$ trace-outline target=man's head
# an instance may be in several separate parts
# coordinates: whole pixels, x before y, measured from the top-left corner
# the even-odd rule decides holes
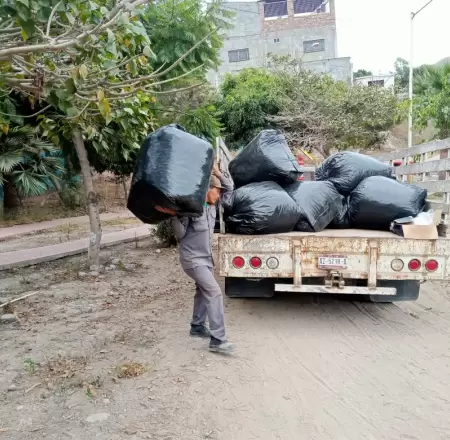
[[[222,187],[220,180],[216,177],[217,176],[212,175],[210,181],[210,186],[206,196],[206,202],[210,205],[215,205],[219,199]]]

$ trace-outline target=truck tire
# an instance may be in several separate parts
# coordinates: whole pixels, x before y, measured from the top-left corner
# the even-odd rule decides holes
[[[275,279],[271,278],[256,279],[252,279],[233,277],[225,277],[225,295],[231,298],[269,298],[274,296],[274,291]]]
[[[418,299],[419,295],[420,288],[420,284],[418,281],[406,280],[379,280],[377,285],[380,287],[397,288],[397,294],[388,296],[382,295],[370,295],[370,301],[377,303],[388,303],[400,301],[414,301]]]

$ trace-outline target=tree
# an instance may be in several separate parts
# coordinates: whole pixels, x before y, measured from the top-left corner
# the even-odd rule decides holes
[[[425,128],[431,118],[434,120],[435,125],[439,132],[440,138],[445,138],[450,136],[450,63],[438,66],[425,66],[420,74],[416,77],[414,85],[415,101],[414,99],[415,111],[415,122],[419,128]]]
[[[404,92],[407,90],[409,82],[409,62],[404,59],[399,57],[396,60],[394,64],[395,70],[395,88],[397,92]]]
[[[238,148],[244,146],[261,130],[271,126],[268,116],[277,114],[280,104],[280,93],[276,75],[265,69],[244,69],[236,75],[226,75],[221,87],[221,97],[218,104],[220,119],[225,129],[227,144],[232,148]]]
[[[64,169],[59,158],[53,156],[52,153],[60,151],[51,143],[42,141],[37,135],[36,130],[29,126],[15,126],[7,129],[7,133],[0,133],[0,186],[4,187],[6,186],[15,188],[20,196],[37,196],[43,194],[52,187],[52,182],[58,181]],[[0,217],[3,217],[3,200],[0,200]]]
[[[210,69],[216,68],[220,62],[220,49],[223,44],[223,31],[230,28],[230,18],[234,16],[232,12],[224,8],[220,0],[214,0],[205,4],[200,0],[162,0],[149,5],[142,17],[143,23],[152,44],[152,50],[159,55],[150,61],[151,65],[157,70],[165,66],[170,66],[191,49],[195,43],[207,36],[204,43],[188,54],[174,69],[167,73],[166,77],[178,76],[186,72],[194,70],[197,77],[204,78],[205,73]]]
[[[72,141],[82,172],[91,229],[89,256],[92,263],[98,266],[101,235],[97,195],[94,188],[86,144],[90,144],[101,154],[107,154],[111,144],[120,149],[113,130],[105,130],[110,123],[120,124],[126,132],[122,154],[126,158],[130,150],[136,148],[136,140],[149,131],[151,118],[148,102],[156,95],[180,91],[176,89],[168,91],[166,87],[169,83],[194,73],[190,70],[178,76],[167,78],[171,71],[179,66],[191,53],[208,39],[207,34],[170,65],[164,65],[158,70],[153,69],[149,60],[155,57],[146,31],[139,18],[142,11],[139,6],[146,4],[148,0],[91,0],[87,2],[69,2],[54,0],[5,0],[0,8],[0,91],[5,94],[15,89],[27,95],[31,102],[44,102],[49,104],[33,116],[41,116],[44,135],[52,139],[55,144]],[[53,114],[49,115],[46,110],[52,110]]]
[[[370,71],[363,69],[359,69],[358,71],[354,72],[353,76],[355,79],[358,78],[369,76],[373,75],[372,74],[372,71]]]
[[[290,70],[279,70],[279,82],[284,93],[280,110],[272,119],[277,125],[283,129],[291,145],[319,152],[323,157],[327,157],[334,151],[339,151],[354,148],[364,149],[382,144],[385,140],[389,130],[394,124],[397,106],[395,95],[389,90],[359,85],[350,86],[343,82],[335,81],[327,75],[315,73],[301,69],[294,72]]]
[[[407,92],[409,85],[409,62],[402,58],[397,58],[394,65],[395,67],[395,90],[397,93],[402,92]],[[419,76],[427,67],[426,65],[422,65],[417,67],[413,68],[413,73],[414,77]]]

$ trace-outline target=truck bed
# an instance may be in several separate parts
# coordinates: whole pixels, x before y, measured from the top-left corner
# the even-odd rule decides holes
[[[440,238],[436,240],[424,239],[407,239],[388,231],[349,229],[328,229],[317,233],[293,232],[280,234],[252,235],[223,234],[218,236],[219,254],[219,266],[221,276],[236,277],[251,277],[260,278],[271,277],[290,278],[294,276],[297,267],[301,266],[303,276],[316,277],[326,276],[328,272],[318,267],[318,260],[322,257],[345,257],[348,263],[346,268],[340,271],[346,278],[367,279],[372,272],[378,279],[440,280],[445,279],[450,275],[450,239]],[[270,269],[263,263],[261,267],[256,269],[249,266],[248,262],[255,256],[264,261],[273,256],[280,262],[276,269]],[[438,261],[439,269],[432,272],[425,272],[425,264],[430,258]],[[408,270],[408,262],[414,258],[422,263],[421,270],[413,271]],[[404,263],[404,269],[396,272],[391,269],[391,262],[396,259],[401,259]],[[237,255],[247,261],[244,268],[234,268],[233,260]]]

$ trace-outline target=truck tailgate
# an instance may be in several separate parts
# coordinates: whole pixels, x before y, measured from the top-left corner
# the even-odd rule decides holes
[[[249,236],[228,234],[219,236],[220,275],[226,277],[273,278],[326,277],[330,271],[320,267],[319,259],[325,257],[342,257],[346,267],[340,267],[339,271],[344,278],[359,279],[368,279],[370,284],[378,280],[439,280],[446,279],[450,273],[450,239],[426,240],[418,240],[406,239],[389,232],[349,229],[344,230],[326,230],[319,233],[305,233],[297,232],[259,236]],[[425,269],[425,263],[431,258],[437,261],[439,267],[431,273]],[[392,261],[398,258],[404,262],[404,267],[400,270],[392,270]],[[421,263],[421,267],[415,271],[409,270],[408,263],[415,258]],[[246,262],[242,268],[236,267],[232,260],[238,255]],[[269,268],[266,263],[269,258],[276,258],[280,264],[275,268]],[[261,267],[251,267],[250,260],[255,257],[261,260]]]

